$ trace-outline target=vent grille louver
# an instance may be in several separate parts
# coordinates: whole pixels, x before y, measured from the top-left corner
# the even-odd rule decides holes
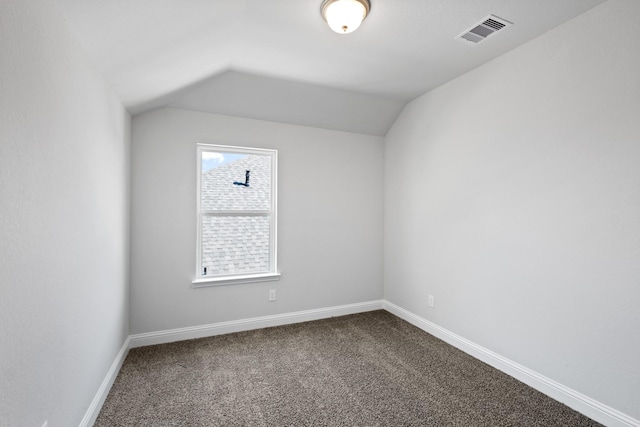
[[[494,28],[496,31],[501,29],[506,26],[505,24],[497,21],[493,19],[489,18],[490,19],[485,20],[482,24],[489,27]]]
[[[457,36],[456,38],[465,40],[477,44],[496,32],[501,30],[507,26],[512,25],[512,23],[503,19],[493,15],[490,15],[475,25],[470,29]]]

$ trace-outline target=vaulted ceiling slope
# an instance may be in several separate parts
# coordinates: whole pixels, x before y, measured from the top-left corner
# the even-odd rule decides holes
[[[371,0],[371,13],[355,33],[340,35],[332,32],[320,16],[320,0],[55,0],[73,32],[130,112],[135,115],[164,105],[210,112],[376,135],[384,135],[406,103],[420,95],[532,39],[605,1],[595,0]],[[458,35],[486,18],[490,13],[514,23],[478,44],[456,39]]]

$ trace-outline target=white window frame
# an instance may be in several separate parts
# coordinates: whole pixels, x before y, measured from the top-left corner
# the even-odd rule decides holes
[[[201,287],[280,280],[277,262],[277,150],[209,144],[199,143],[197,147],[197,175],[196,212],[197,218],[196,261],[195,278],[192,282],[192,286],[196,288]],[[266,216],[270,217],[270,254],[269,271],[252,274],[233,274],[210,276],[202,276],[202,222],[204,216],[235,216],[246,215]],[[271,156],[271,192],[270,197],[271,205],[269,211],[224,211],[220,210],[214,211],[207,211],[202,209],[202,152],[218,152],[236,154]]]

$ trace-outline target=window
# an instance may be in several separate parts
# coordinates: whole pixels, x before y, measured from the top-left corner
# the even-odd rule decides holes
[[[269,280],[278,280],[276,242],[277,150],[272,150],[198,144],[197,151],[197,253],[196,278],[193,282],[195,287]]]

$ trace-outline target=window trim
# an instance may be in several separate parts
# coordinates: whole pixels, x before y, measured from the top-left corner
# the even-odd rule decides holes
[[[280,281],[281,273],[262,273],[260,274],[230,276],[213,276],[209,278],[195,279],[192,282],[192,287],[196,288],[227,285],[236,284],[253,283],[275,281]]]
[[[195,276],[192,282],[192,287],[196,288],[234,284],[274,281],[281,279],[278,269],[277,258],[277,156],[278,152],[274,149],[269,149],[222,145],[203,143],[197,143],[196,148],[196,226],[197,230],[196,237],[196,257]],[[210,276],[199,276],[202,269],[202,219],[204,215],[202,208],[202,153],[207,151],[226,152],[237,154],[264,155],[271,157],[271,204],[268,216],[270,217],[270,263],[270,270],[253,273],[245,273]],[[230,211],[217,214],[219,216],[243,214],[248,216],[255,215],[263,216],[265,211],[252,211]]]

